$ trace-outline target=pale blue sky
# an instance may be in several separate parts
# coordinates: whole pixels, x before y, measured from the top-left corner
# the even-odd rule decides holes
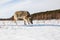
[[[20,9],[20,11],[23,10],[29,11],[31,14],[37,12],[45,11],[52,10],[60,9],[60,0],[0,0],[0,18],[8,18],[12,16],[15,12],[15,11],[19,11]]]

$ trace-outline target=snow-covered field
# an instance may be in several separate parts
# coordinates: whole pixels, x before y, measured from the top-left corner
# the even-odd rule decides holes
[[[58,20],[53,20],[55,19],[51,20],[35,20],[33,21],[33,25],[38,25],[36,26],[40,25],[38,26],[43,25],[41,26],[46,25],[60,25],[60,19]],[[5,25],[3,26],[9,25],[7,26],[12,25],[14,26],[14,25],[17,26],[18,25],[22,26],[20,25],[24,25],[24,22],[22,21],[18,21],[17,20],[17,25],[16,24],[16,23],[13,22],[15,21],[0,21],[0,26]]]
[[[0,40],[60,40],[60,20],[42,20],[44,21],[41,20],[37,21],[36,19],[34,22],[33,20],[33,25],[24,25],[23,21],[17,21],[18,24],[16,25],[14,22],[10,21],[0,21]]]

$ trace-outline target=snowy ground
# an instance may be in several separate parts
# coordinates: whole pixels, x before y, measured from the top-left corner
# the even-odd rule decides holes
[[[31,25],[24,25],[23,21],[17,21],[18,25],[17,26],[14,22],[10,21],[11,22],[5,21],[0,21],[0,40],[60,40],[60,20],[42,20],[44,21],[40,20],[38,21],[36,20],[32,22],[35,24]]]

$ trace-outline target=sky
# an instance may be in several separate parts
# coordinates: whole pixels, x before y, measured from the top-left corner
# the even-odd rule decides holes
[[[0,18],[8,18],[12,16],[12,14],[13,16],[15,12],[18,11],[29,11],[31,15],[32,14],[38,12],[48,11],[49,10],[53,10],[60,9],[60,0],[0,0]]]

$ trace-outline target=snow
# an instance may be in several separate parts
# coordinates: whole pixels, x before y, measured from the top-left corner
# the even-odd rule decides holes
[[[29,25],[24,25],[23,21],[17,21],[18,25],[17,25],[12,21],[0,21],[0,40],[60,40],[60,20],[42,20],[44,21],[40,20],[38,21],[36,20],[32,22],[35,24],[31,25],[33,24]],[[56,27],[56,25],[57,25],[57,26]]]
[[[0,28],[0,40],[60,40],[60,27],[56,26],[58,27],[46,26],[42,27],[44,26],[37,27],[39,26],[35,27],[20,27],[20,26],[16,28],[7,28],[9,29],[4,28]]]
[[[57,20],[55,19],[51,20],[33,20],[33,25],[39,24],[38,25],[42,24],[43,26],[43,24],[46,25],[44,24],[51,25],[60,25],[60,19]],[[16,25],[16,23],[13,22],[15,21],[0,21],[0,25]],[[17,25],[24,25],[24,21],[19,21],[18,19],[17,24]],[[31,24],[30,23],[30,25],[31,25]]]

